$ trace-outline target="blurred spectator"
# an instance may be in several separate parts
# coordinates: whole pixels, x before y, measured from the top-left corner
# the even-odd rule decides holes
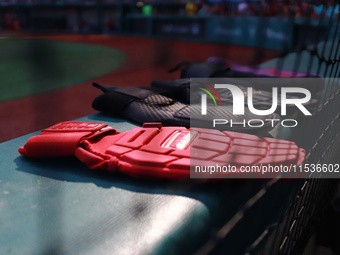
[[[335,2],[333,1],[328,1],[328,7],[326,13],[327,11],[327,16],[329,17],[338,15],[339,11],[339,4],[335,4]]]
[[[303,9],[302,2],[299,0],[294,4],[294,9],[295,17],[297,18],[301,18],[303,13]]]
[[[238,5],[237,10],[239,15],[244,16],[248,14],[248,5],[246,1],[247,0],[241,0],[241,1]]]
[[[210,8],[211,7],[207,4],[203,4],[203,5],[200,9],[197,14],[200,16],[210,16],[212,14]]]
[[[79,4],[79,5],[91,3],[120,3],[129,4],[136,3],[135,11],[147,15],[157,14],[176,15],[183,15],[185,14],[190,16],[194,15],[207,16],[217,15],[222,16],[232,16],[236,15],[245,16],[253,16],[274,17],[309,18],[318,17],[325,14],[327,17],[339,15],[340,8],[339,5],[339,0],[0,0],[0,2],[9,3],[30,3],[34,4],[38,3],[51,4]],[[26,26],[19,17],[16,21],[12,13],[6,14],[6,10],[2,12],[4,16],[3,27],[9,29],[20,29],[19,22],[22,27]],[[71,29],[77,30],[76,20],[71,20],[74,24]],[[107,27],[110,29],[116,25],[108,22]],[[124,9],[124,14],[129,13],[128,9]],[[163,4],[154,4],[155,3],[165,3]],[[81,31],[81,25],[78,25],[80,28]],[[82,9],[77,7],[78,10]]]
[[[321,1],[317,1],[317,2],[314,7],[314,11],[316,15],[316,16],[320,16],[325,10],[324,11],[325,6],[323,5]]]
[[[251,16],[259,16],[260,14],[260,5],[258,3],[252,2],[248,4],[248,15]]]
[[[188,0],[185,7],[186,15],[193,16],[191,15],[196,15],[198,11],[198,7],[196,3],[192,0]]]
[[[214,6],[213,7],[211,10],[211,11],[214,15],[218,15],[223,16],[226,14],[226,8],[224,3],[219,3]]]
[[[308,17],[312,18],[316,17],[316,15],[314,11],[314,7],[311,3],[307,2],[302,2],[302,17],[308,18]]]
[[[282,2],[282,16],[287,17],[293,17],[293,13],[291,8],[291,4],[289,0],[286,0]],[[278,11],[280,11],[279,9]]]
[[[152,5],[149,4],[145,4],[142,8],[142,13],[147,16],[153,15],[152,14]]]
[[[4,28],[7,30],[13,30],[17,31],[20,30],[20,26],[19,19],[18,15],[10,10],[8,10],[4,15]]]

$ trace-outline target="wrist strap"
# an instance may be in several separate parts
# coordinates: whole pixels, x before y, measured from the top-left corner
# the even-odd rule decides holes
[[[81,139],[109,131],[117,132],[106,124],[98,123],[93,123],[74,121],[66,121],[54,125],[42,131],[40,135],[31,137],[27,142],[24,147],[19,148],[19,153],[26,156],[35,157],[50,157],[69,156],[73,156],[75,151],[77,148]]]

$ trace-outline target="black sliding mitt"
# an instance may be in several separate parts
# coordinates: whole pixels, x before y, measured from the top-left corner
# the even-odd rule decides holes
[[[213,119],[223,119],[228,120],[228,124],[224,125],[219,125],[218,129],[225,130],[236,131],[250,133],[258,133],[267,132],[273,128],[278,122],[279,116],[275,113],[269,115],[261,116],[253,115],[246,107],[244,115],[233,115],[233,110],[231,105],[225,106],[218,106],[212,105],[208,107],[206,116],[201,114],[201,104],[187,105],[182,103],[172,98],[166,96],[166,92],[160,89],[148,87],[139,88],[137,87],[118,87],[96,84],[92,84],[103,91],[104,93],[95,98],[93,102],[92,107],[97,110],[110,115],[118,116],[139,124],[147,122],[160,122],[165,126],[183,126],[185,127],[196,126],[208,128],[213,128]],[[252,121],[252,127],[247,125],[248,121],[255,119],[258,121]],[[277,120],[275,124],[271,119]]]

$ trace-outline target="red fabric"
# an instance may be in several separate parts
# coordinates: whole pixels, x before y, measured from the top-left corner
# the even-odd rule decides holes
[[[301,165],[305,157],[305,150],[297,146],[294,142],[270,138],[261,138],[254,135],[227,131],[223,132],[216,130],[197,128],[187,129],[183,127],[163,127],[159,125],[147,125],[122,133],[99,123],[64,122],[47,129],[37,136],[30,138],[23,148],[18,149],[21,154],[32,157],[55,156],[65,156],[74,155],[91,169],[101,169],[113,172],[118,171],[135,177],[148,178],[163,178],[179,180],[190,178],[190,167],[215,165],[224,166],[233,165],[238,171],[244,166],[288,166]],[[239,172],[225,175],[222,177],[241,177],[243,173]],[[266,176],[259,176],[265,179]]]

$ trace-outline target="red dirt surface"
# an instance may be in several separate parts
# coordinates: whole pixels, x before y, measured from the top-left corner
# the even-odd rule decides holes
[[[126,55],[126,62],[120,69],[108,75],[79,84],[51,92],[8,101],[0,103],[0,142],[2,142],[45,128],[61,121],[70,120],[91,114],[95,112],[91,106],[93,99],[101,92],[97,89],[92,87],[92,82],[110,85],[121,86],[150,86],[152,80],[166,80],[179,78],[179,72],[169,74],[167,71],[182,61],[204,61],[210,56],[218,56],[225,57],[239,64],[257,64],[267,60],[278,56],[278,52],[274,51],[253,49],[244,47],[213,43],[205,43],[169,40],[164,40],[134,37],[106,35],[43,35],[21,34],[15,36],[21,38],[40,38],[52,40],[61,40],[107,46],[123,51]]]

